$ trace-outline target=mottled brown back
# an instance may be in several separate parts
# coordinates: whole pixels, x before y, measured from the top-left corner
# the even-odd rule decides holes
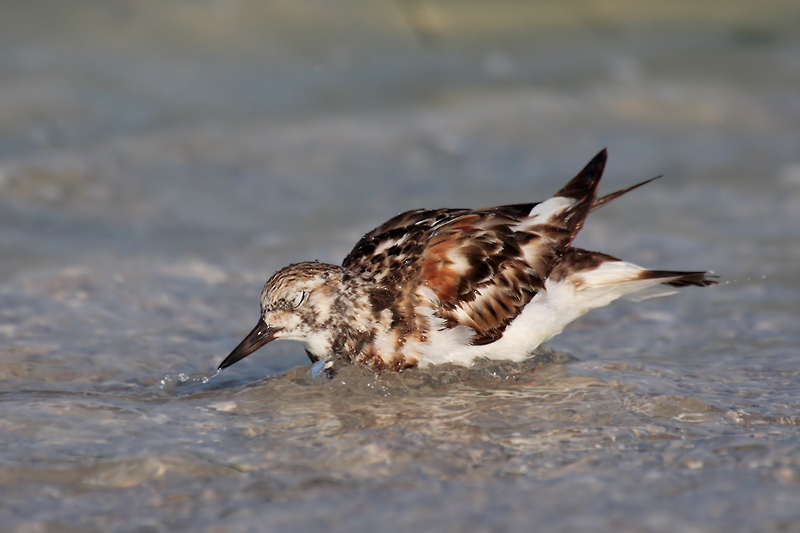
[[[433,291],[438,301],[436,312],[449,328],[464,324],[476,331],[473,343],[484,344],[497,340],[509,324],[544,286],[546,279],[569,247],[594,202],[605,161],[604,150],[556,195],[575,201],[572,206],[559,214],[540,220],[529,216],[536,203],[512,205],[478,210],[460,209],[417,210],[398,215],[363,237],[342,263],[345,268],[370,275],[379,283],[387,298],[402,300],[423,286]]]

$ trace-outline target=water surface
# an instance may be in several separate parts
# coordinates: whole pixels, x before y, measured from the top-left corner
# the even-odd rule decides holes
[[[800,519],[800,353],[800,27],[800,12],[794,2],[672,3],[668,11],[650,3],[498,3],[405,2],[331,6],[324,2],[54,2],[10,3],[0,24],[0,429],[0,523],[5,531],[231,530],[473,530],[713,531],[792,530]],[[604,193],[662,173],[666,177],[591,215],[577,244],[660,269],[714,269],[722,285],[638,303],[620,301],[578,320],[526,364],[480,362],[471,368],[442,367],[375,376],[359,368],[346,368],[332,380],[313,377],[301,345],[276,342],[210,380],[204,380],[258,319],[259,290],[272,271],[299,259],[339,262],[362,234],[400,211],[420,207],[474,207],[546,199],[606,145],[610,154]]]

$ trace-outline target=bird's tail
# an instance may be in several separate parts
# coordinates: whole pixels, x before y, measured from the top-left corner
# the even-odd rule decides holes
[[[717,276],[705,271],[683,271],[649,270],[606,254],[571,247],[564,255],[561,262],[554,268],[548,280],[548,293],[551,283],[558,283],[563,288],[574,294],[575,300],[573,304],[585,312],[591,309],[603,306],[623,296],[641,299],[672,294],[676,290],[663,287],[709,286],[717,283]]]

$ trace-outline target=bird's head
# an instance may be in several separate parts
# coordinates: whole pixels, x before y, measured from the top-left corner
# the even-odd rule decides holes
[[[310,357],[315,361],[325,357],[330,352],[332,344],[332,333],[328,325],[332,317],[341,311],[337,309],[337,296],[341,291],[345,270],[338,266],[315,262],[305,262],[290,265],[276,272],[268,281],[263,289],[261,301],[261,318],[256,326],[219,366],[219,370],[230,366],[254,352],[262,346],[276,339],[296,340],[303,343]]]

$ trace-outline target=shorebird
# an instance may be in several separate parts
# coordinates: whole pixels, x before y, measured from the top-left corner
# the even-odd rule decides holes
[[[604,149],[572,180],[545,202],[509,205],[480,209],[422,209],[403,212],[362,237],[340,266],[315,262],[294,263],[276,272],[265,285],[261,299],[261,317],[256,326],[219,366],[221,371],[277,338],[302,342],[312,363],[362,363],[377,372],[446,363],[466,365],[479,358],[521,361],[530,356],[534,349],[591,309],[604,306],[621,297],[663,285],[675,287],[712,285],[717,281],[708,272],[649,270],[603,253],[570,247],[589,212],[648,182],[652,179],[599,198],[595,197],[608,155]]]

